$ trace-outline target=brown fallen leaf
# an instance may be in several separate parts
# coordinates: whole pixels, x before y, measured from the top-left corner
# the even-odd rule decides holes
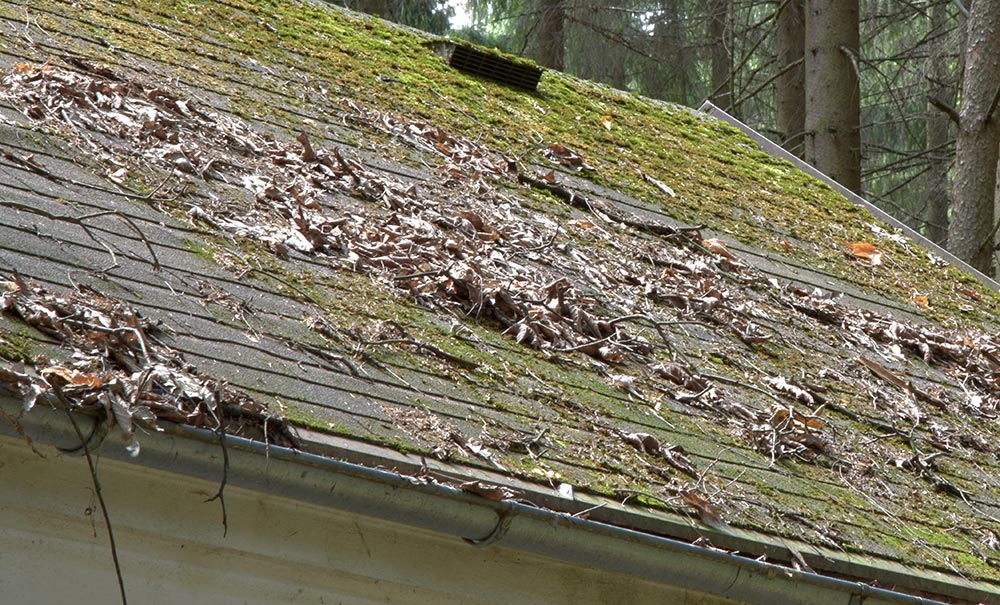
[[[815,416],[807,416],[793,409],[775,405],[776,406],[772,406],[770,422],[773,427],[786,422],[788,418],[791,418],[792,426],[801,431],[816,430],[821,430],[824,426],[823,421]]]
[[[461,490],[487,499],[497,501],[509,499],[520,496],[521,493],[508,487],[488,483],[481,481],[468,481],[460,485]]]
[[[659,441],[652,435],[645,433],[630,433],[622,436],[624,441],[639,451],[646,454],[657,455],[661,454],[661,449]]]
[[[712,238],[703,240],[703,244],[710,252],[731,260],[735,260],[734,256],[728,249],[727,245],[721,240],[717,238]]]
[[[84,373],[76,369],[59,366],[51,366],[41,370],[41,375],[51,384],[55,384],[61,387],[68,385],[87,388],[95,388],[100,387],[102,383],[101,379],[97,375]]]
[[[302,145],[303,149],[301,156],[301,159],[306,162],[311,162],[317,160],[318,156],[314,151],[305,132],[301,132],[295,139]]]
[[[565,166],[571,167],[576,170],[592,169],[585,164],[583,157],[578,153],[559,143],[553,143],[547,146],[543,154]]]
[[[872,244],[865,242],[856,242],[847,244],[851,254],[857,258],[869,261],[872,266],[879,266],[882,262],[882,253]]]
[[[680,492],[681,497],[685,503],[695,508],[702,522],[711,527],[718,528],[722,528],[728,525],[721,516],[722,512],[720,508],[711,503],[706,499],[697,493],[691,490],[684,490]]]
[[[923,295],[913,295],[912,300],[920,309],[925,310],[931,310],[928,297]]]

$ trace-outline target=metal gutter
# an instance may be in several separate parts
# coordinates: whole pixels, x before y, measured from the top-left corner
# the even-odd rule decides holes
[[[400,474],[227,436],[229,463],[227,484],[450,535],[479,547],[500,546],[754,604],[797,603],[809,605],[847,605],[930,604],[939,602],[850,581],[790,569],[740,556],[510,501],[494,501],[438,484],[428,484]],[[222,477],[222,453],[218,436],[210,431],[172,424],[164,432],[141,436],[142,453],[134,460],[117,443],[104,443],[101,456],[215,481]],[[40,405],[20,419],[24,432],[36,442],[67,448],[79,445],[64,411]],[[958,585],[954,598],[983,602],[996,601],[1000,593]],[[21,404],[5,397],[0,405],[10,417],[17,417]],[[8,422],[0,422],[0,432],[20,439]],[[84,416],[82,422],[95,422]]]
[[[704,114],[724,121],[740,130],[756,142],[764,152],[787,161],[800,170],[818,179],[856,205],[863,207],[880,220],[901,231],[912,240],[958,269],[975,277],[986,286],[995,291],[1000,292],[1000,284],[971,266],[948,251],[876,206],[835,181],[826,175],[762,135],[752,128],[716,106],[710,101],[705,101],[697,110]]]

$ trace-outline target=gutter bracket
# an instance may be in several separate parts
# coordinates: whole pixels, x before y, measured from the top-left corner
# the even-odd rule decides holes
[[[501,508],[497,513],[498,518],[497,523],[493,529],[486,537],[479,539],[465,537],[461,538],[467,543],[478,548],[484,548],[502,539],[510,528],[515,512],[512,506],[507,501],[501,501]]]

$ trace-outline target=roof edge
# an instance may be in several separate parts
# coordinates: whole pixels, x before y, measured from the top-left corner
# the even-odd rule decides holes
[[[1000,292],[1000,284],[948,251],[854,192],[848,189],[811,165],[787,151],[746,124],[715,105],[707,99],[697,110],[703,114],[721,120],[738,129],[754,141],[764,152],[789,162],[798,169],[821,181],[856,205],[864,208],[878,219],[901,231],[912,240],[930,252],[940,257],[959,270],[971,275],[993,291]]]
[[[818,605],[883,604],[931,605],[935,601],[865,584],[782,567],[741,556],[507,500],[495,501],[440,484],[423,482],[401,474],[231,436],[225,436],[228,459],[227,484],[453,536],[479,548],[495,545],[658,582],[754,604],[769,605],[779,601]],[[131,458],[124,447],[105,446],[100,454],[117,460],[216,481],[223,477],[223,456],[219,435],[209,430],[163,423],[164,431],[143,436],[139,460]],[[7,397],[0,399],[1,434],[67,449],[79,447],[78,438],[64,411],[41,404],[21,417],[20,403]],[[990,601],[1000,594],[981,584],[939,582],[937,595],[973,601]],[[8,421],[16,417],[20,424],[15,428]]]

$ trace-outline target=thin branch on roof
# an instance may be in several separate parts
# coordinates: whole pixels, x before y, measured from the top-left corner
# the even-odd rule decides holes
[[[433,355],[442,359],[470,369],[474,369],[479,367],[478,363],[470,361],[447,352],[433,345],[410,338],[393,338],[373,341],[361,340],[358,344],[365,345],[404,344],[416,347],[419,350],[425,350],[429,352]]]
[[[93,241],[104,248],[112,258],[112,266],[104,269],[104,273],[118,266],[117,258],[113,250],[105,243],[97,238],[84,221],[105,216],[114,216],[124,221],[139,237],[151,255],[153,270],[160,270],[160,263],[149,241],[131,218],[116,210],[100,211],[76,217],[64,215],[57,215],[29,205],[4,200],[0,200],[0,206],[35,214],[52,221],[66,222],[79,226],[87,235]]]

